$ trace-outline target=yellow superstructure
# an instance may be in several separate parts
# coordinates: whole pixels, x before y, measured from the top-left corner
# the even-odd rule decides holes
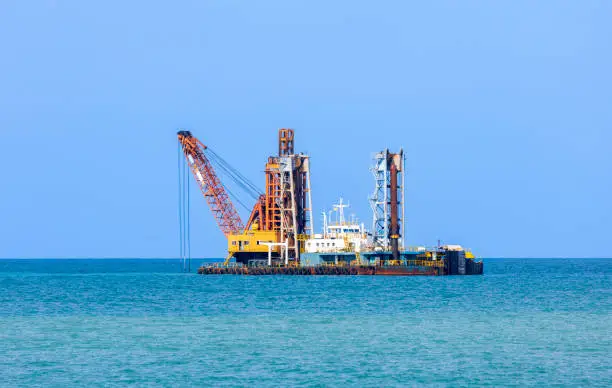
[[[232,234],[228,235],[228,252],[231,256],[237,253],[268,253],[269,248],[265,243],[277,243],[277,231],[248,230],[244,233],[238,234]],[[273,253],[280,251],[278,246],[271,247]]]

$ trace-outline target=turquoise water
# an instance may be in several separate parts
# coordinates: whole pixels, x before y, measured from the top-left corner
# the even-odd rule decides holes
[[[167,386],[209,385],[312,386],[494,385],[521,385],[612,386],[612,260],[602,259],[497,259],[486,260],[484,276],[458,277],[258,277],[202,276],[180,273],[178,260],[0,260],[0,386],[128,385]]]

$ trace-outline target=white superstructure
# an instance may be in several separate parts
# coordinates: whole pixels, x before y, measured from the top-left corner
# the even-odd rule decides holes
[[[336,220],[332,222],[332,212],[329,214],[323,211],[323,234],[317,234],[306,242],[306,252],[311,253],[344,252],[360,252],[372,244],[365,228],[364,224],[359,224],[355,218],[351,216],[351,220],[347,222],[344,216],[344,209],[350,206],[344,203],[341,197],[339,203],[333,206],[334,210],[337,214]]]

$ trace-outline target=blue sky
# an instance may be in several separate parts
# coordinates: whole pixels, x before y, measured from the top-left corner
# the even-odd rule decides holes
[[[604,1],[506,2],[466,1],[173,1],[7,1],[0,2],[0,257],[174,257],[178,252],[176,128],[188,128],[262,188],[265,157],[276,152],[276,129],[282,127],[296,128],[296,149],[311,154],[314,209],[328,208],[340,195],[351,202],[353,212],[369,224],[372,216],[366,199],[374,187],[369,168],[372,153],[385,147],[406,149],[408,169],[406,238],[409,244],[434,244],[437,239],[467,245],[484,257],[569,257],[612,256],[612,155],[612,3]],[[195,191],[192,200],[192,252],[197,257],[223,257],[226,244],[205,204]]]

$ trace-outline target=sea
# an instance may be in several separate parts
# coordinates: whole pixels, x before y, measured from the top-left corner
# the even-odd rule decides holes
[[[134,386],[161,387],[204,386],[298,386],[307,387],[338,386],[378,387],[399,386],[612,386],[612,259],[486,259],[484,276],[415,277],[323,276],[203,276],[193,273],[202,260],[192,260],[192,273],[184,273],[179,259],[79,259],[11,260],[0,260],[0,387]]]

